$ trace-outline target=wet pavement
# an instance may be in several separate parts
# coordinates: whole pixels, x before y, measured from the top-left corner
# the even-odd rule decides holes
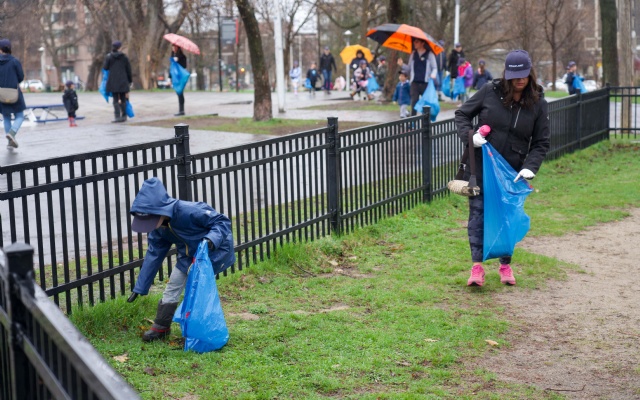
[[[130,125],[134,123],[172,118],[178,107],[177,96],[173,90],[154,92],[132,92],[130,97],[136,116],[125,123],[111,123],[114,108],[97,92],[78,92],[80,108],[76,114],[85,118],[77,121],[78,127],[71,129],[66,121],[35,123],[26,119],[17,136],[20,148],[12,150],[0,148],[0,162],[2,166],[99,150],[170,138],[174,136],[173,129]],[[273,117],[289,119],[324,119],[337,116],[339,121],[362,121],[374,124],[393,121],[398,118],[394,113],[343,109],[346,103],[352,101],[346,92],[334,92],[330,95],[318,91],[313,98],[307,93],[286,93],[284,113],[280,113],[276,93],[272,95]],[[253,93],[217,92],[185,92],[186,115],[202,115],[215,114],[226,117],[253,117]],[[192,147],[200,152],[224,148],[267,139],[269,135],[263,135],[195,130],[190,130]],[[24,93],[26,105],[61,104],[61,93]],[[453,118],[453,111],[445,111],[438,116],[438,120]],[[67,118],[64,109],[57,109],[52,112],[58,117]],[[335,106],[335,109],[308,109],[319,105]],[[183,121],[188,124],[188,118]]]

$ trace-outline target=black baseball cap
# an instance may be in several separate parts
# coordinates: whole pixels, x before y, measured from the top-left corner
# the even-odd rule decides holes
[[[133,214],[133,219],[131,227],[133,231],[147,233],[153,231],[157,227],[160,220],[162,216],[158,215],[142,213],[137,212]]]
[[[506,58],[505,63],[505,79],[509,80],[516,79],[525,78],[529,76],[532,64],[528,52],[521,50],[514,50],[509,53]]]

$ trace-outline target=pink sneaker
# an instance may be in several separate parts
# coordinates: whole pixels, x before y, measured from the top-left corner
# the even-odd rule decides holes
[[[511,268],[510,265],[506,264],[501,264],[499,271],[501,283],[507,285],[515,285],[516,281]]]
[[[470,279],[468,279],[467,286],[483,286],[484,282],[484,277],[485,273],[482,266],[480,264],[476,264],[472,267]]]

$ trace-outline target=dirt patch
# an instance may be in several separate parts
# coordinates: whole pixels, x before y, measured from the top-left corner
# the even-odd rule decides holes
[[[195,117],[163,119],[151,121],[142,122],[132,125],[140,125],[167,128],[173,128],[176,124],[185,123],[189,125],[189,129],[196,130],[212,130],[227,131],[228,127],[237,125],[240,119],[236,118],[203,115]],[[327,123],[326,119],[325,120],[311,121],[293,125],[282,124],[262,125],[258,128],[262,134],[279,136],[311,130],[325,127]],[[371,122],[346,121],[341,120],[339,124],[339,131],[347,130],[371,125]]]
[[[467,367],[472,368],[481,367],[496,373],[499,380],[528,384],[561,394],[571,399],[640,399],[640,290],[634,278],[639,266],[638,261],[640,237],[640,209],[631,210],[631,216],[620,221],[600,225],[581,232],[558,237],[526,238],[520,245],[529,251],[551,257],[578,265],[584,272],[568,271],[568,281],[549,281],[545,289],[528,291],[521,290],[507,291],[495,296],[495,302],[513,316],[515,325],[507,339],[512,344]]]

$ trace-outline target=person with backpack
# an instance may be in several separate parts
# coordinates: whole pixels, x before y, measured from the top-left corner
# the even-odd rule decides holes
[[[429,78],[436,80],[437,76],[437,65],[435,56],[429,47],[426,41],[417,38],[413,38],[413,51],[410,56],[408,61],[411,101],[411,116],[418,114],[414,108],[420,97],[425,91],[428,84]]]

